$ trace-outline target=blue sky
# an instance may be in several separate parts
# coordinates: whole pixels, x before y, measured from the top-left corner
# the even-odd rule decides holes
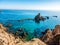
[[[0,0],[0,9],[18,9],[23,10],[21,9],[26,10],[60,10],[60,0]]]

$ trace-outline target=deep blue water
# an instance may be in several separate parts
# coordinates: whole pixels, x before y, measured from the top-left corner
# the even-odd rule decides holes
[[[14,31],[18,29],[19,28],[25,28],[28,33],[33,33],[35,29],[36,30],[40,30],[36,32],[37,34],[37,32],[41,34],[39,35],[42,35],[41,32],[46,30],[47,28],[54,29],[55,25],[56,25],[60,24],[60,15],[59,17],[60,13],[57,11],[52,11],[38,10],[1,10],[0,15],[0,23],[1,23],[5,24],[3,25],[12,24],[12,27],[10,27],[10,30],[14,30]],[[29,18],[33,18],[39,13],[41,13],[41,16],[49,16],[49,19],[48,19],[44,21],[40,21],[40,23],[39,24],[34,21],[30,20],[26,20],[21,22],[15,21],[11,21],[14,20],[19,20]],[[59,16],[57,18],[52,16]]]

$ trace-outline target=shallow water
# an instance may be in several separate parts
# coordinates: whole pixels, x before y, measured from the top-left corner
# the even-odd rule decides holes
[[[42,36],[41,32],[45,31],[47,28],[54,29],[54,28],[56,25],[60,24],[60,19],[59,18],[60,18],[60,16],[59,16],[59,12],[58,13],[54,11],[43,11],[43,10],[42,11],[39,11],[39,10],[2,10],[2,12],[0,13],[0,23],[3,23],[5,27],[5,26],[9,24],[12,24],[12,26],[11,27],[9,27],[10,30],[13,30],[16,31],[18,28],[25,28],[26,30],[29,34],[32,33],[33,34],[36,29],[37,31],[36,33],[39,34],[39,36]],[[45,16],[49,16],[49,19],[45,20],[45,21],[40,21],[40,23],[36,23],[35,21],[32,20],[25,20],[25,21],[20,22],[16,20],[26,19],[26,18],[34,18],[38,13],[41,13],[41,16],[44,16],[45,17]],[[53,17],[55,15],[56,16],[57,15],[58,17]],[[38,33],[37,32],[38,32]]]

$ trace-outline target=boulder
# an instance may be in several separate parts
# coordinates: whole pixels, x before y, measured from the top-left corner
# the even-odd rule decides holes
[[[35,37],[39,37],[43,35],[42,34],[40,28],[36,28],[34,31],[34,35]]]
[[[27,31],[26,33],[24,28],[21,28],[17,30],[15,34],[15,35],[19,36],[23,38],[27,35],[28,35]]]
[[[59,34],[55,36],[54,35],[53,39],[51,39],[48,43],[48,45],[60,45],[60,35]]]
[[[41,40],[47,44],[48,45],[60,45],[60,25],[56,25],[53,31],[52,31],[49,29],[46,30],[44,34],[46,34],[44,36],[40,37],[40,41]]]
[[[54,38],[53,37],[52,32],[50,29],[48,29],[45,31],[45,35],[43,36],[41,37],[43,38],[40,38],[42,41],[46,43],[50,41],[50,39]]]
[[[52,33],[53,33],[54,36],[58,35],[59,33],[60,35],[60,25],[56,25],[55,28]]]
[[[49,16],[46,16],[47,19],[49,19]]]

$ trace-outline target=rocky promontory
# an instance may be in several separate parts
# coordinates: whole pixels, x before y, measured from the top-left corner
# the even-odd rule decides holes
[[[7,32],[8,29],[1,24],[0,25],[0,45],[46,45],[44,42],[37,38],[35,38],[30,41],[25,41],[19,37],[14,35],[14,34]]]
[[[48,29],[45,31],[45,35],[39,38],[48,45],[60,45],[60,25],[56,25],[54,29],[53,30],[52,32],[50,29]]]
[[[39,38],[34,38],[29,41],[23,40],[25,39],[18,37],[20,36],[16,36],[13,34],[6,31],[9,29],[4,26],[2,25],[4,24],[0,24],[0,45],[60,45],[60,25],[56,25],[54,29],[53,30],[52,32],[50,29],[46,29],[46,30],[43,36]]]

